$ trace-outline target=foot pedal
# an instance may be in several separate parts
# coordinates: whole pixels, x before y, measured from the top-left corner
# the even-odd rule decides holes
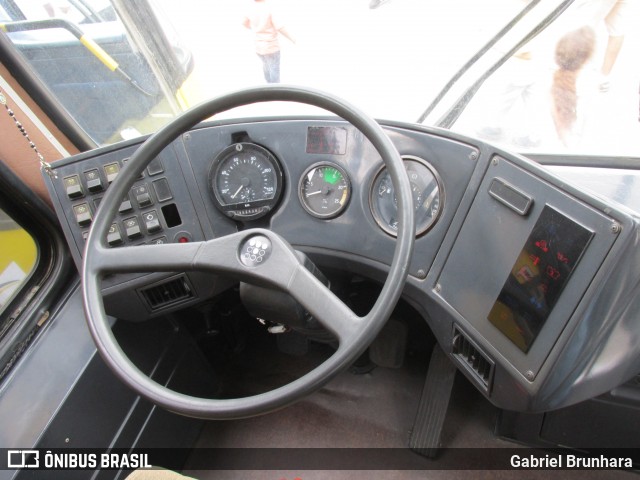
[[[371,360],[369,354],[369,350],[367,349],[349,368],[349,373],[356,375],[363,375],[369,373],[375,369],[376,365]]]
[[[440,447],[441,435],[450,399],[452,389],[457,369],[437,343],[433,349],[421,398],[409,443],[409,448],[422,455],[429,458],[435,458]]]
[[[308,340],[306,336],[296,331],[289,331],[284,333],[283,333],[276,336],[278,350],[283,353],[294,356],[304,356],[308,351]]]
[[[406,350],[408,331],[406,324],[398,320],[390,319],[385,326],[372,343],[369,350],[371,361],[380,367],[393,368],[398,368],[402,367]]]

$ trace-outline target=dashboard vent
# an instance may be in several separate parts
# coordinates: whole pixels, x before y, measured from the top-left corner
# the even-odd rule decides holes
[[[458,329],[454,327],[454,333],[452,345],[452,355],[478,382],[483,389],[488,392],[490,389],[493,376],[494,366],[494,362],[478,348]]]
[[[155,311],[177,305],[195,297],[193,291],[185,276],[181,276],[172,278],[141,290],[139,290],[151,311]]]

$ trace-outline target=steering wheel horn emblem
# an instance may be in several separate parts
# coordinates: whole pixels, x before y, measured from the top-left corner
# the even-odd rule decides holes
[[[270,240],[264,235],[257,235],[250,237],[241,244],[240,252],[240,259],[243,264],[248,267],[255,267],[261,264],[268,259],[272,251],[272,245]]]

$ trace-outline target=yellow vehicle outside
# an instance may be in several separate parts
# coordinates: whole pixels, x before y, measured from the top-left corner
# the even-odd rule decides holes
[[[36,264],[38,256],[38,252],[37,247],[32,237],[25,230],[4,214],[4,212],[0,211],[0,311],[11,298],[13,294],[30,274]]]

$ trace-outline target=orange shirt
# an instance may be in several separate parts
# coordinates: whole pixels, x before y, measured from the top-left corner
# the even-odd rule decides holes
[[[278,38],[279,29],[283,27],[273,13],[267,2],[261,1],[257,2],[253,1],[250,10],[245,17],[243,24],[255,33],[255,43],[256,53],[263,55],[271,54],[279,51],[280,49]]]

